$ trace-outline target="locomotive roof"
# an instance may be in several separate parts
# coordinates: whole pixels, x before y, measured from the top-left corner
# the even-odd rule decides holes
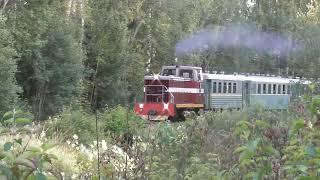
[[[291,83],[295,83],[301,81],[298,79],[293,79],[280,77],[276,77],[262,76],[249,75],[227,74],[229,75],[223,74],[212,74],[204,73],[203,75],[204,79],[220,80],[229,81],[251,81],[255,82],[272,83],[287,84]],[[306,81],[305,83],[307,83]]]
[[[163,66],[163,69],[172,69],[177,68],[192,69],[201,69],[199,70],[203,69],[201,67],[189,66],[185,66],[175,65],[177,66],[173,65],[171,66]]]

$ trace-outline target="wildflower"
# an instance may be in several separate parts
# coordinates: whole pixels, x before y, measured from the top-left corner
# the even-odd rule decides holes
[[[69,146],[71,143],[68,139],[66,142]]]
[[[45,131],[42,131],[40,135],[40,137],[41,139],[45,137],[46,133],[45,135]]]
[[[76,145],[73,143],[70,145],[74,148]]]
[[[107,149],[107,144],[105,140],[102,140],[101,144],[102,150],[107,150],[108,148]]]
[[[308,120],[307,125],[311,130],[313,127],[313,125],[310,120],[309,122]]]
[[[95,156],[93,153],[89,153],[87,154],[89,159],[89,160],[93,160]]]
[[[76,141],[78,138],[79,137],[75,134],[74,133],[73,137]]]
[[[85,146],[83,144],[79,144],[81,145],[79,146],[81,151],[83,151],[83,152],[87,150]]]
[[[147,144],[145,143],[141,143],[141,147],[142,151],[146,151],[147,149]]]
[[[81,149],[79,147],[75,147],[77,148],[75,149],[79,151]]]

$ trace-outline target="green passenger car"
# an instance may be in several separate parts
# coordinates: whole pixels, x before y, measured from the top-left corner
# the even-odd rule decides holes
[[[204,80],[205,96],[205,105],[206,109],[239,109],[247,106],[251,106],[260,105],[267,109],[287,109],[293,96],[292,88],[297,85],[295,84],[301,83],[301,80],[297,79],[278,77],[274,76],[256,75],[243,75],[233,74],[229,75],[221,74],[213,74],[203,73]],[[308,84],[308,81],[304,81],[303,84]]]

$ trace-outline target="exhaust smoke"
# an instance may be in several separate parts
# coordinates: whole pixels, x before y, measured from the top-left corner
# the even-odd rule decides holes
[[[213,48],[246,48],[254,50],[259,53],[266,53],[270,55],[285,56],[289,54],[297,51],[303,49],[303,45],[289,35],[272,32],[263,32],[259,30],[256,26],[245,24],[247,25],[231,24],[226,26],[220,27],[216,27],[212,30],[203,30],[195,33],[184,39],[180,41],[176,44],[176,55],[181,56],[189,54],[195,52],[200,52],[209,50]]]

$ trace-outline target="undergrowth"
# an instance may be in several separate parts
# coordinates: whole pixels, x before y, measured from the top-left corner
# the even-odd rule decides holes
[[[201,115],[187,118],[185,122],[171,123],[166,122],[154,123],[149,123],[135,116],[132,112],[121,106],[98,112],[98,133],[95,128],[95,115],[80,109],[76,110],[67,109],[59,115],[51,118],[43,124],[36,124],[23,113],[17,114],[13,120],[9,118],[12,113],[8,112],[2,121],[0,147],[0,178],[5,179],[97,179],[99,173],[97,169],[97,144],[100,151],[99,161],[101,178],[106,179],[263,179],[316,179],[320,172],[319,125],[319,98],[314,97],[305,101],[292,103],[292,107],[285,111],[267,111],[257,107],[235,111],[207,112]],[[96,141],[97,132],[99,136],[99,142]]]

